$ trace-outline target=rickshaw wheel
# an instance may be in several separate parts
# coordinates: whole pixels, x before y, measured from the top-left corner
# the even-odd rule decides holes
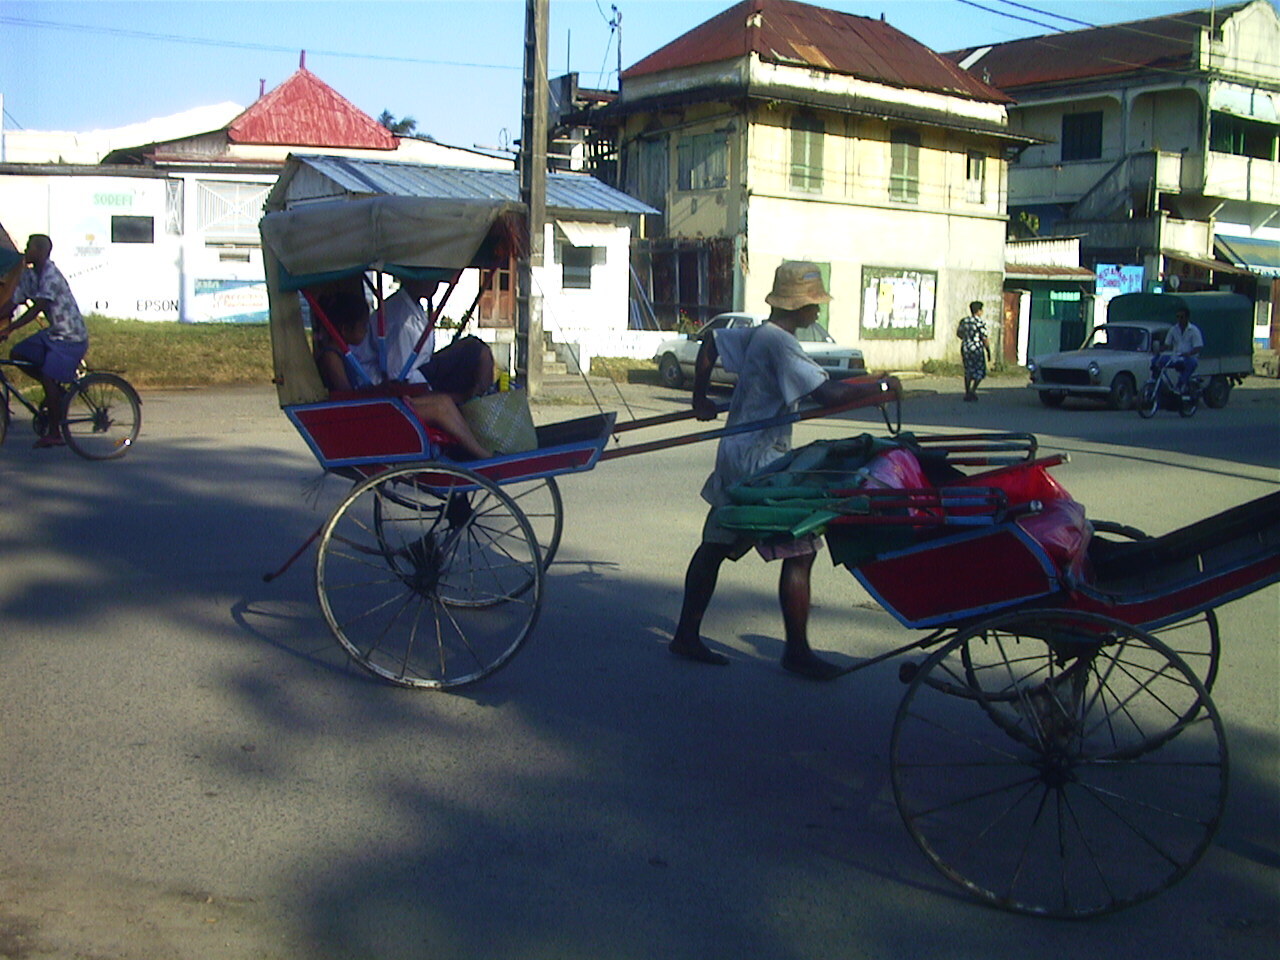
[[[492,482],[468,470],[448,463],[407,465],[383,472],[355,486],[322,529],[316,567],[316,585],[320,608],[334,636],[357,663],[375,675],[402,686],[442,689],[464,686],[488,676],[510,661],[526,641],[539,615],[543,577],[538,544],[529,521],[515,502]]]
[[[538,544],[542,569],[545,574],[558,550],[563,528],[563,505],[558,486],[552,477],[501,485],[502,489],[516,504],[529,522]],[[385,497],[375,501],[375,518],[380,518],[382,504],[387,501],[404,507],[422,492],[409,489],[398,489],[393,485],[385,490]],[[417,505],[424,510],[438,509],[443,501],[437,491],[427,490]]]
[[[548,569],[557,554],[562,535],[564,514],[562,498],[556,482],[551,476],[523,482],[503,484],[501,489],[509,495],[529,521],[537,539],[544,572]]]
[[[1148,899],[1180,880],[1201,857],[1216,831],[1225,803],[1229,767],[1221,721],[1205,687],[1180,657],[1149,633],[1106,617],[1063,610],[1036,610],[997,617],[961,634],[933,654],[915,674],[895,718],[891,749],[893,787],[899,811],[913,839],[940,873],[989,904],[1018,913],[1073,918],[1105,914]]]
[[[1209,609],[1201,613],[1158,628],[1145,628],[1155,637],[1168,645],[1172,651],[1182,658],[1201,680],[1207,691],[1212,692],[1220,658],[1220,633],[1215,611]],[[1091,520],[1094,533],[1135,541],[1149,540],[1150,536],[1141,530],[1124,524],[1102,520]]]

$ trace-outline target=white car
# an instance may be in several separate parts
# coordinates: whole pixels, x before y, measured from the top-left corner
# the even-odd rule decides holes
[[[696,360],[703,338],[716,329],[756,326],[767,319],[767,315],[744,313],[722,313],[712,318],[696,333],[664,341],[658,347],[653,360],[658,364],[661,383],[672,388],[679,388],[694,378]],[[815,323],[811,327],[799,329],[796,335],[806,353],[827,370],[829,376],[839,379],[865,375],[867,371],[862,352],[858,349],[838,344],[821,325]],[[725,370],[718,358],[711,375],[712,384],[734,384],[738,376]]]

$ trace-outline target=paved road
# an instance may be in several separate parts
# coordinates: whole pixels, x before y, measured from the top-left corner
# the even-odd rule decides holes
[[[751,559],[726,570],[706,631],[734,660],[723,672],[672,660],[663,647],[679,603],[681,572],[702,520],[695,494],[713,455],[708,443],[612,462],[564,481],[567,528],[535,638],[509,668],[462,695],[393,690],[348,667],[325,632],[304,565],[270,585],[261,581],[325,516],[344,487],[325,481],[265,390],[164,392],[146,396],[144,440],[123,462],[92,465],[59,451],[32,451],[15,429],[0,454],[9,507],[0,525],[6,560],[0,579],[0,957],[189,958],[721,958],[1074,957],[1271,958],[1280,928],[1277,748],[1277,587],[1222,608],[1225,655],[1216,694],[1233,746],[1232,801],[1219,838],[1192,876],[1154,902],[1083,925],[1032,920],[985,910],[956,893],[918,854],[896,816],[888,783],[887,738],[900,689],[893,662],[820,687],[781,673],[772,570]],[[1013,381],[994,385],[977,405],[959,403],[957,384],[911,380],[907,426],[922,430],[1018,429],[1038,432],[1044,449],[1073,455],[1056,473],[1091,511],[1160,533],[1272,489],[1280,482],[1280,384],[1260,381],[1241,387],[1226,410],[1152,420],[1085,408],[1045,411]],[[814,645],[849,663],[910,638],[844,574],[821,562],[815,576]],[[636,416],[677,409],[688,395],[629,384],[622,399]],[[797,441],[862,432],[872,421],[856,417],[799,426]],[[572,417],[581,388],[559,389],[535,410],[542,421]],[[595,386],[607,406],[621,405],[612,387]]]

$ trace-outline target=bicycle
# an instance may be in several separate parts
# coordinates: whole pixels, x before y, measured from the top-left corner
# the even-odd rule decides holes
[[[92,460],[116,459],[127,453],[136,440],[141,425],[141,400],[135,389],[122,377],[114,373],[88,370],[81,365],[74,379],[64,384],[66,391],[60,433],[67,445],[79,456]],[[0,407],[0,444],[7,436],[12,414],[10,401],[14,398],[32,415],[34,433],[44,435],[49,413],[43,401],[35,404],[11,383],[3,368],[11,367],[30,372],[34,367],[23,360],[0,359],[0,391],[4,394]]]
[[[1180,391],[1177,378],[1179,371],[1179,361],[1169,354],[1160,354],[1152,358],[1150,377],[1142,390],[1137,407],[1139,415],[1143,418],[1151,418],[1162,406],[1168,409],[1176,409],[1182,418],[1193,416],[1198,409],[1203,392],[1203,377],[1191,376],[1185,395]]]

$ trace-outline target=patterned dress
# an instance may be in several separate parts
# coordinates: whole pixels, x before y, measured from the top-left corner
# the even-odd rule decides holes
[[[986,324],[977,316],[969,315],[960,321],[957,330],[957,334],[961,341],[961,353],[966,378],[976,383],[986,377],[986,353],[984,345],[986,341]]]

